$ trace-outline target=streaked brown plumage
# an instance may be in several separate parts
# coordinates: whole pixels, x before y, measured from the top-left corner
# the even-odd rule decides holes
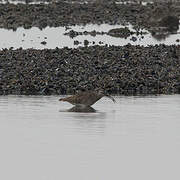
[[[77,105],[90,106],[97,102],[100,99],[105,96],[106,96],[115,102],[115,99],[112,97],[101,92],[102,91],[97,92],[99,91],[86,91],[84,92],[80,92],[75,95],[68,97],[59,99],[59,101],[66,101],[72,104],[72,105],[76,105],[77,107]]]

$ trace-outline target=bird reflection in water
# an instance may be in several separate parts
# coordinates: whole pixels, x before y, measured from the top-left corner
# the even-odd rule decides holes
[[[97,111],[95,109],[89,106],[81,107],[83,106],[75,106],[67,110],[67,112],[76,112],[89,113],[94,113]]]

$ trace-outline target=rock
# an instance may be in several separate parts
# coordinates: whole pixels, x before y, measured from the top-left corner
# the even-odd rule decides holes
[[[46,41],[42,41],[41,43],[42,45],[46,45],[48,43]]]
[[[179,18],[175,16],[168,15],[168,16],[163,17],[159,22],[159,26],[164,27],[168,27],[166,28],[170,31],[175,31],[173,30],[177,31],[179,28]]]
[[[114,37],[126,38],[130,36],[132,33],[127,27],[123,28],[118,28],[109,30],[109,32],[107,34]]]
[[[88,46],[89,42],[88,40],[84,40],[84,45],[87,46]]]
[[[137,41],[137,37],[133,36],[132,37],[130,40],[134,42]]]
[[[77,40],[75,40],[74,43],[74,45],[79,45],[81,43]]]

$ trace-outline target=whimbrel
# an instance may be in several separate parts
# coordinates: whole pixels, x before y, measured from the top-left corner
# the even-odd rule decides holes
[[[71,103],[72,105],[79,106],[91,106],[95,103],[100,99],[105,96],[109,98],[114,102],[115,102],[115,99],[111,96],[106,94],[101,91],[86,91],[84,92],[80,92],[72,96],[64,98],[59,99],[59,101],[65,101]]]

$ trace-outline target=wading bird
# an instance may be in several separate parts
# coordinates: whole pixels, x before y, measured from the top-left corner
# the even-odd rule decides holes
[[[105,96],[109,98],[114,102],[116,102],[114,98],[111,96],[106,94],[102,91],[86,91],[84,92],[80,92],[72,96],[59,99],[59,101],[65,101],[71,103],[73,105],[78,106],[82,106],[86,107],[87,106],[91,106],[95,103],[100,99]]]

